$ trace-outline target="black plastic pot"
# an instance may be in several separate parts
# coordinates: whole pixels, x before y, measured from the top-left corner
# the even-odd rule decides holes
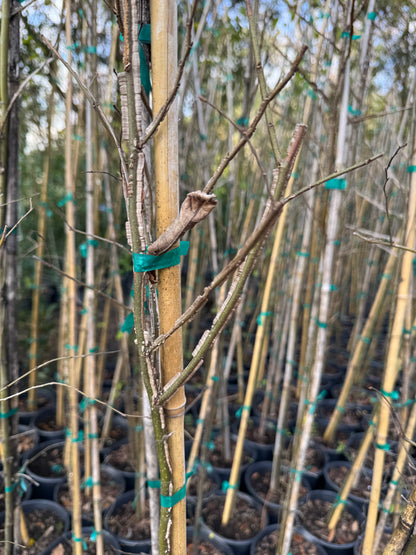
[[[51,450],[59,449],[63,450],[64,442],[52,440],[38,445],[24,454],[24,458],[25,472],[35,481],[37,485],[33,484],[32,497],[36,498],[52,500],[55,486],[66,480],[66,471],[62,465],[56,468],[48,468]],[[43,466],[47,470],[53,471],[51,473],[43,473]]]
[[[240,472],[240,483],[242,482],[245,470],[248,466],[248,465],[257,460],[257,454],[256,450],[245,444],[244,445],[243,452],[249,457],[249,461],[241,465]],[[212,465],[214,470],[220,477],[222,482],[224,481],[228,481],[230,474],[231,470],[231,466],[226,467],[226,466],[223,467]],[[231,438],[235,443],[237,440],[237,436],[231,433]]]
[[[39,436],[40,443],[51,440],[59,440],[65,438],[65,427],[53,429],[49,430],[42,427],[43,424],[51,423],[55,423],[56,411],[56,406],[49,406],[40,410],[35,414],[30,423],[31,427],[36,429]]]
[[[51,541],[47,548],[41,551],[37,551],[35,555],[48,555],[57,544],[61,536],[68,531],[70,522],[69,516],[61,506],[51,500],[41,499],[33,499],[22,502],[21,507],[24,514],[27,515],[36,510],[44,510],[52,513],[56,516],[57,526],[56,535],[51,537]],[[4,521],[4,512],[0,514],[0,522],[2,527]]]
[[[252,483],[252,477],[255,472],[263,475],[269,472],[270,473],[272,469],[272,461],[257,461],[248,466],[244,475],[244,484],[248,493],[262,505],[266,508],[270,523],[276,523],[280,520],[282,507],[281,504],[273,503],[268,501],[257,492]],[[302,485],[306,490],[307,492],[311,490],[310,484],[307,477],[302,476]],[[282,469],[283,472],[288,473],[288,469]]]
[[[111,506],[105,514],[104,518],[103,527],[108,531],[113,534],[119,543],[122,550],[132,553],[151,553],[151,541],[150,537],[147,539],[138,540],[121,536],[116,532],[111,530],[110,524],[110,520],[113,515],[117,514],[117,511],[124,505],[133,503],[136,495],[135,490],[130,490],[120,495],[117,499]]]
[[[225,500],[225,492],[217,491],[211,496],[203,500],[202,505],[202,522],[201,527],[207,531],[210,538],[218,539],[226,543],[233,551],[234,555],[249,555],[252,542],[258,532],[254,533],[252,537],[245,539],[238,540],[227,537],[209,527],[204,521],[203,512],[204,514],[204,508],[208,508],[211,501],[217,498],[224,502]],[[262,509],[262,505],[255,499],[249,495],[237,491],[236,496],[237,496],[234,514],[240,516],[241,514],[241,500],[245,501],[252,507],[256,509],[261,516]],[[268,523],[268,518],[266,513],[265,524],[266,526]],[[222,515],[222,509],[220,509],[219,515]]]
[[[19,419],[19,424],[29,425],[38,412],[42,410],[48,406],[54,405],[56,396],[54,391],[46,388],[37,389],[38,407],[36,410],[30,411],[26,409],[21,411],[19,407],[18,417]],[[27,399],[27,394],[22,394],[18,399]]]
[[[45,555],[51,555],[53,551],[61,545],[64,550],[62,555],[72,555],[72,531],[69,531],[65,534],[55,543],[53,547],[45,552]],[[114,535],[105,530],[102,530],[103,539],[105,548],[111,547],[115,555],[121,554],[119,542],[117,540]],[[92,526],[82,527],[82,537],[86,539],[90,539],[94,533],[94,529]]]
[[[246,437],[243,444],[256,452],[256,460],[261,461],[268,460],[272,461],[276,430],[276,423],[269,419],[266,422],[267,438],[271,440],[267,443],[262,443],[249,439]],[[248,422],[248,430],[257,430],[260,424],[261,418],[257,416],[251,416]],[[239,421],[232,425],[231,429],[233,433],[238,434],[239,425]]]
[[[18,427],[18,438],[17,436],[18,449],[21,460],[23,460],[25,452],[29,451],[38,445],[39,441],[39,436],[36,429],[31,428],[30,426],[26,425],[19,424]],[[32,445],[26,446],[27,440],[24,438],[30,438]]]
[[[279,530],[279,526],[275,524],[271,524],[262,530],[254,539],[252,543],[250,551],[250,555],[256,555],[256,550],[258,546],[263,539],[265,537],[273,533],[277,530]],[[321,546],[315,543],[311,537],[305,537],[304,531],[297,527],[294,528],[294,534],[298,534],[311,543],[315,545],[318,555],[326,555],[325,549]]]
[[[303,525],[301,517],[302,513],[302,506],[310,499],[318,499],[335,504],[338,502],[336,492],[325,490],[313,490],[306,496],[299,501],[298,508],[298,527],[306,538],[312,538],[316,544],[324,548],[328,555],[353,555],[354,546],[357,540],[360,531],[359,531],[355,540],[344,544],[340,544],[332,543],[320,538],[307,529]],[[344,511],[349,513],[358,521],[360,529],[364,525],[365,517],[361,510],[353,503],[347,500],[344,505]],[[320,518],[324,517],[321,513]]]
[[[106,465],[100,465],[100,479],[101,487],[108,484],[113,485],[119,490],[118,496],[125,492],[125,481],[121,472],[113,467]],[[68,512],[69,516],[72,512],[70,507],[65,507],[60,501],[60,495],[64,487],[68,490],[69,486],[66,482],[56,484],[53,495],[53,500],[62,506]],[[83,507],[82,518],[83,526],[88,526],[93,524],[94,517],[93,512],[87,512]],[[102,507],[103,513],[110,508],[112,503]]]
[[[128,443],[128,438],[122,440],[115,443],[112,447],[108,448],[104,448],[100,450],[100,454],[103,463],[109,466],[112,466],[121,472],[126,484],[126,490],[134,489],[135,485],[135,471],[129,471],[118,468],[112,464],[110,458],[112,453]]]

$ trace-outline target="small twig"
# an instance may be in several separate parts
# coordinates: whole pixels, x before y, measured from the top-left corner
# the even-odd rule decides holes
[[[394,159],[401,149],[405,148],[408,144],[406,143],[398,146],[393,154],[389,160],[387,165],[385,168],[385,181],[383,186],[383,190],[385,201],[386,216],[387,216],[389,230],[389,234],[392,242],[392,238],[391,219],[389,211],[388,202],[387,189],[386,191],[388,181],[389,181],[388,171]]]
[[[215,110],[235,128],[243,136],[246,130],[231,119],[226,113],[203,96],[199,96],[200,100],[208,105]],[[250,148],[252,153],[255,158],[260,169],[266,185],[269,190],[269,185],[268,183],[266,170],[262,166],[261,162],[256,150],[252,144],[253,143],[248,139],[248,144]]]
[[[38,0],[30,0],[30,1],[16,9],[10,14],[10,18],[14,17],[16,15],[24,10],[37,1]]]
[[[6,390],[30,375],[31,373],[36,371],[55,362],[63,360],[75,359],[80,358],[85,358],[91,356],[97,356],[117,354],[121,351],[119,350],[115,350],[113,351],[104,351],[84,354],[80,355],[76,355],[62,356],[51,359],[36,366],[6,385],[0,388],[0,392]],[[43,386],[46,384],[42,384]]]
[[[8,117],[11,110],[14,104],[17,100],[23,90],[33,77],[43,69],[45,65],[49,64],[54,58],[49,58],[42,63],[39,67],[30,74],[27,77],[20,85],[17,90],[14,94],[8,105],[3,118],[0,123],[0,137],[3,133],[3,129]]]
[[[254,133],[258,124],[271,101],[283,90],[297,71],[300,64],[308,47],[304,45],[297,56],[289,71],[283,79],[277,83],[270,93],[263,99],[255,116],[248,128],[238,142],[230,152],[226,154],[203,190],[203,192],[208,193],[212,191],[215,185],[229,164],[245,144],[247,143]]]
[[[330,180],[346,174],[350,173],[355,170],[368,165],[374,161],[384,156],[384,152],[379,154],[371,157],[364,161],[358,163],[345,169],[335,172],[324,178],[323,178],[283,199],[282,200],[282,204],[286,204],[292,200],[317,187]]]
[[[387,116],[396,114],[405,111],[414,109],[413,108],[413,106],[409,106],[397,109],[388,112],[384,112],[379,114],[371,114],[363,116],[349,117],[347,121],[351,124],[357,124],[369,119],[373,119]]]
[[[115,299],[109,295],[98,289],[68,274],[62,270],[50,263],[42,259],[35,255],[33,255],[33,259],[40,262],[44,265],[52,269],[61,275],[71,280],[76,282],[76,283],[94,291],[97,294],[104,297],[120,307],[127,311],[131,311],[131,308],[122,303],[119,302]]]
[[[400,244],[398,244],[393,241],[384,241],[380,239],[375,238],[364,235],[357,231],[352,234],[369,243],[387,247],[395,248],[406,251],[416,254],[416,250],[410,248]]]
[[[90,103],[99,116],[105,128],[108,132],[116,147],[119,155],[120,161],[123,185],[125,196],[127,197],[128,171],[125,160],[124,152],[114,130],[98,102],[93,95],[88,87],[83,82],[78,74],[62,57],[59,53],[43,34],[41,34],[41,39],[44,43],[62,63],[76,81]]]
[[[186,27],[185,50],[179,65],[175,82],[173,87],[164,104],[148,126],[143,137],[140,138],[138,147],[142,149],[143,147],[153,135],[165,117],[172,103],[176,97],[177,92],[180,86],[181,81],[186,62],[189,57],[192,47],[192,28],[196,10],[199,0],[194,0],[190,14],[187,20]]]

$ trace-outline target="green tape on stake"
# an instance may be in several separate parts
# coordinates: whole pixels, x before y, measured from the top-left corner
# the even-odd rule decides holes
[[[409,165],[411,166],[407,166],[407,172],[410,173],[416,172],[416,166],[414,165]]]
[[[372,11],[374,12],[369,12],[367,15],[367,19],[372,20],[370,21],[374,21],[375,20],[377,15],[376,12]]]
[[[237,124],[241,126],[248,127],[249,123],[249,118],[243,117],[242,117],[237,120]]]
[[[333,178],[335,179],[331,179],[326,182],[324,187],[325,189],[336,190],[345,190],[346,188],[346,180],[343,178]]]
[[[189,241],[181,241],[180,246],[165,253],[157,256],[140,253],[133,253],[133,267],[135,272],[144,272],[162,269],[178,265],[180,262],[180,257],[187,255],[189,248]]]
[[[264,321],[262,320],[268,316],[272,315],[272,312],[270,311],[265,311],[267,312],[262,312],[258,315],[257,319],[257,323],[260,327]]]
[[[130,334],[134,326],[134,317],[132,312],[128,314],[121,328],[121,332]]]

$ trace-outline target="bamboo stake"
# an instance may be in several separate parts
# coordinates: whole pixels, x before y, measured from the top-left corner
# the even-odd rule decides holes
[[[396,303],[393,324],[381,392],[387,397],[392,396],[398,373],[398,360],[406,308],[409,296],[409,283],[412,272],[412,265],[413,253],[404,250],[402,257],[399,286],[397,290]],[[382,478],[385,451],[388,447],[387,438],[389,423],[389,405],[382,401],[380,409],[380,416],[376,440],[376,448],[371,492],[367,518],[366,530],[363,545],[363,555],[371,555],[376,525]],[[416,187],[416,175],[411,172],[409,199],[406,228],[405,243],[408,248],[413,249],[415,245]],[[416,156],[412,155],[412,163],[416,164]]]
[[[78,452],[78,394],[76,390],[75,359],[71,357],[68,362],[69,398],[69,417],[71,474],[71,486],[73,505],[72,511],[73,543],[73,551],[75,555],[82,555],[82,534],[80,488],[81,480]],[[72,76],[68,74],[65,106],[66,110],[65,153],[65,187],[68,200],[65,205],[65,213],[67,225],[65,230],[66,242],[66,249],[65,272],[72,277],[76,276],[75,245],[75,208],[74,204],[75,186],[73,176],[72,151],[72,126],[71,122],[72,100]],[[67,302],[66,310],[68,315],[68,324],[65,347],[66,353],[69,357],[76,349],[76,281],[66,278]],[[71,13],[71,0],[65,0],[65,34],[67,46],[72,44]],[[72,53],[68,49],[68,63],[71,64]]]
[[[162,234],[177,216],[179,203],[178,192],[178,127],[177,102],[175,101],[154,137],[156,224],[157,237]],[[166,0],[156,0],[151,3],[151,16],[152,28],[151,45],[153,86],[153,110],[156,114],[163,105],[173,85],[177,69],[177,16],[176,5]],[[184,408],[186,401],[183,387],[165,404],[166,426],[169,437],[168,444],[171,466],[173,491],[179,491],[185,484],[184,436]],[[158,285],[159,299],[160,332],[164,333],[171,328],[181,312],[180,266],[159,270],[159,281]],[[182,333],[178,331],[162,345],[160,354],[161,360],[162,384],[166,384],[183,368],[182,351]],[[185,497],[172,507],[172,528],[170,542],[170,551],[178,555],[186,554],[186,530]],[[162,552],[164,542],[159,543]]]
[[[369,345],[373,339],[374,328],[376,323],[379,319],[385,300],[387,289],[390,283],[390,279],[397,261],[397,254],[392,250],[385,266],[374,301],[358,342],[349,363],[341,391],[337,400],[337,403],[323,436],[324,441],[331,443],[334,441],[335,436],[338,425],[342,417],[350,390],[353,385],[355,377],[364,360],[368,350]]]
[[[323,370],[327,337],[327,325],[329,318],[329,310],[335,243],[338,237],[339,215],[342,199],[342,190],[333,189],[329,205],[326,241],[323,259],[321,295],[319,304],[317,340],[315,360],[313,369],[311,373],[311,380],[308,399],[309,409],[305,413],[303,421],[302,433],[299,439],[299,447],[296,460],[296,472],[290,490],[290,501],[286,506],[283,520],[284,526],[284,534],[280,535],[278,548],[282,555],[288,555],[292,536],[295,514],[294,508],[296,507],[300,486],[299,471],[303,470],[306,453],[314,418],[314,414]],[[349,90],[349,59],[346,65],[342,103],[340,113],[339,132],[337,142],[336,170],[342,167],[344,160]]]
[[[44,247],[45,243],[46,216],[46,206],[48,191],[49,172],[51,156],[51,126],[54,110],[54,97],[55,91],[52,89],[49,99],[49,105],[47,129],[48,144],[45,153],[39,208],[38,233],[38,244],[36,250],[36,257],[43,258]],[[39,318],[40,288],[42,273],[42,265],[40,261],[35,260],[32,301],[30,349],[29,354],[29,369],[33,371],[37,364],[39,332]],[[29,410],[36,410],[37,389],[34,388],[29,390],[28,399],[28,404]],[[29,376],[29,387],[32,388],[37,382],[36,372],[34,370]]]
[[[95,226],[94,207],[97,188],[95,175],[91,172],[94,168],[93,151],[93,125],[97,123],[93,117],[91,104],[85,101],[86,125],[86,234],[87,251],[86,262],[86,283],[95,287],[95,244],[93,238],[95,234]],[[102,513],[100,473],[99,443],[97,409],[96,404],[91,404],[87,407],[86,416],[88,423],[91,463],[92,499],[93,503],[94,527],[96,534],[96,555],[104,555],[104,541],[102,531]],[[86,324],[86,347],[87,353],[94,353],[96,349],[96,307],[95,294],[93,288],[87,288],[85,292]],[[89,355],[86,359],[86,380],[88,396],[93,400],[99,395],[96,382],[96,357]],[[90,7],[89,16],[89,44],[96,49],[96,24],[97,2],[93,0]],[[96,71],[96,54],[87,53],[87,74],[94,75]],[[87,473],[87,480],[91,475]]]
[[[259,324],[257,330],[252,361],[250,371],[241,417],[237,442],[230,477],[222,519],[223,525],[228,523],[233,507],[235,500],[236,489],[238,482],[244,440],[246,433],[251,405],[257,380],[258,370],[258,366],[264,335],[264,318],[269,315],[269,303],[270,299],[275,267],[281,243],[285,221],[285,212],[284,210],[279,220],[274,241],[270,264],[262,300]],[[306,130],[306,126],[298,126],[294,136],[297,142],[295,151],[290,148],[286,161],[286,167],[279,168],[279,179],[273,194],[281,194],[285,192],[290,196],[293,179],[291,172],[302,143]],[[290,166],[290,173],[287,171]]]

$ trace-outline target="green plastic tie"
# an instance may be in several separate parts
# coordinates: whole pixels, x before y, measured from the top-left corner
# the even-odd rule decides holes
[[[97,439],[99,438],[99,434],[97,433],[88,433],[87,436],[88,439]]]
[[[77,141],[82,142],[84,139],[81,135],[77,134],[74,133],[72,136],[73,139]]]
[[[290,473],[295,474],[295,480],[298,482],[300,482],[302,477],[303,471],[304,470],[299,470],[295,468],[290,468]]]
[[[412,334],[411,333],[411,329],[409,329],[403,328],[403,334],[408,335]]]
[[[5,419],[9,418],[15,414],[17,413],[18,409],[19,408],[15,407],[7,412],[6,413],[0,412],[0,417],[1,419]]]
[[[251,410],[251,407],[247,405],[242,405],[236,412],[235,414],[237,418],[240,418],[242,414],[243,409],[244,410],[248,412],[252,411]]]
[[[399,483],[399,481],[397,480],[392,480],[394,479],[390,480],[390,483],[393,485],[397,486]]]
[[[83,549],[86,550],[87,550],[87,545],[83,537],[80,538],[76,537],[74,533],[72,533],[72,537],[73,541],[78,542],[82,542]]]
[[[327,181],[326,182],[324,187],[325,189],[336,190],[345,190],[346,188],[346,180],[343,178],[335,178]]]
[[[359,335],[359,339],[365,343],[367,344],[371,344],[372,339],[361,335]]]
[[[127,316],[121,328],[121,332],[130,334],[134,326],[134,317],[132,312],[130,312]]]
[[[150,255],[142,253],[133,253],[133,266],[135,272],[145,272],[167,268],[180,264],[180,257],[187,255],[189,248],[189,241],[181,241],[180,246],[167,252],[157,256],[155,255]]]
[[[337,404],[336,406],[336,410],[342,414],[346,413],[345,412],[345,408],[342,406]]]
[[[297,251],[296,254],[298,256],[305,257],[309,257],[311,253],[302,251]]]
[[[78,352],[78,345],[75,345],[65,344],[65,348],[68,350],[72,350],[76,352]]]
[[[319,327],[324,329],[327,328],[327,323],[319,321],[319,319],[316,319],[316,323],[318,326]]]
[[[73,44],[66,47],[69,50],[73,52],[80,46],[80,41],[79,43],[78,41]]]
[[[317,97],[317,96],[314,90],[310,89],[307,94],[313,99],[316,99]]]
[[[389,279],[391,278],[391,274],[389,273],[384,273],[380,276],[385,279]]]
[[[79,312],[80,315],[83,315],[88,313],[88,309],[86,308],[82,308],[84,309],[80,309]]]
[[[231,484],[227,481],[223,481],[221,487],[222,491],[226,491],[229,489],[237,490],[239,486],[238,484]]]
[[[157,489],[160,488],[160,480],[148,480],[147,483],[148,487],[153,489]]]
[[[329,287],[330,291],[337,291],[338,289],[338,287],[336,285],[332,284],[331,283]]]
[[[407,172],[410,173],[416,172],[416,165],[411,165],[407,166]]]
[[[248,127],[249,123],[249,118],[245,117],[242,117],[238,119],[236,123],[241,126],[246,127]]]
[[[151,40],[151,24],[144,24],[141,28],[139,34],[139,48],[140,70],[141,83],[148,97],[151,90],[151,85],[150,78],[149,69],[145,53],[142,44],[150,44]]]
[[[89,351],[90,354],[93,354],[98,352],[99,348],[97,345],[96,347],[90,348]]]
[[[75,201],[73,196],[72,193],[68,193],[67,195],[60,200],[57,204],[58,207],[62,207],[66,205],[68,202],[72,202],[76,205],[76,201]]]
[[[203,425],[205,420],[204,418],[198,418],[196,422],[197,425]]]
[[[258,315],[257,320],[258,327],[262,325],[262,319],[267,317],[268,316],[272,315],[272,312],[270,311],[265,311],[267,312],[262,312]]]
[[[217,376],[212,376],[211,379],[213,382],[217,382],[219,381],[219,377]]]
[[[85,411],[87,407],[96,403],[95,399],[94,399],[87,397],[83,397],[79,405],[80,407],[80,411],[81,413]]]
[[[98,535],[102,535],[103,533],[103,531],[97,531],[94,527],[93,530],[90,536],[90,540],[94,542],[96,542],[97,538]]]
[[[295,180],[299,178],[299,173],[297,172],[292,172],[291,175],[291,177]]]
[[[99,243],[96,239],[88,239],[88,240],[79,245],[79,250],[82,257],[83,258],[87,258],[88,246],[94,247],[98,247]]]
[[[388,443],[383,444],[377,443],[375,443],[376,448],[381,450],[388,451],[390,450],[390,444]]]
[[[336,505],[340,505],[341,504],[345,505],[347,502],[347,500],[345,499],[340,499],[342,498],[338,495],[336,495]]]
[[[367,19],[374,21],[375,20],[377,15],[376,12],[372,11],[367,14]]]
[[[390,398],[393,400],[397,400],[400,398],[399,393],[400,392],[396,391],[388,392],[381,388],[380,387],[380,391],[385,397]]]
[[[95,54],[97,53],[97,49],[96,46],[86,46],[82,47],[82,49],[85,53],[93,54]]]
[[[160,495],[161,503],[161,507],[166,508],[171,508],[185,498],[187,482],[190,477],[193,473],[193,471],[191,471],[186,474],[185,482],[183,486],[171,496],[166,496],[162,494]]]
[[[350,104],[348,107],[348,111],[354,116],[360,116],[362,114],[361,110],[354,110],[352,106]]]

